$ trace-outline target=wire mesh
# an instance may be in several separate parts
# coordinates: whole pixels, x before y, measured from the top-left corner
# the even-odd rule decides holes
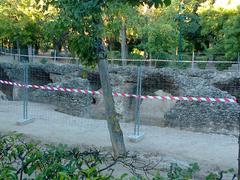
[[[148,62],[129,63],[127,66],[120,66],[116,64],[109,64],[109,74],[114,97],[116,113],[124,133],[125,139],[134,132],[136,113],[138,110],[141,122],[139,132],[145,134],[144,140],[140,143],[135,145],[127,145],[133,150],[140,148],[147,150],[156,151],[161,147],[160,140],[163,133],[168,139],[168,143],[161,141],[168,148],[173,141],[181,140],[170,134],[177,131],[181,138],[186,140],[177,129],[186,130],[194,132],[234,135],[238,135],[238,122],[239,104],[228,102],[226,98],[232,99],[239,98],[240,81],[238,72],[218,71],[216,69],[208,70],[193,68],[191,66],[192,61],[186,62],[190,65],[186,68],[182,68],[184,62],[174,62],[174,66],[172,65],[161,65],[161,63],[173,63],[172,61],[167,62],[156,61],[161,68],[155,68],[154,63],[149,66]],[[14,56],[4,56],[8,53],[4,51],[0,64],[0,80],[19,83],[20,84],[37,85],[40,89],[33,86],[28,87],[28,118],[34,119],[34,122],[20,127],[15,123],[23,118],[23,112],[24,88],[15,85],[3,84],[0,85],[1,96],[0,107],[0,113],[1,129],[5,131],[16,131],[25,133],[49,141],[66,143],[71,144],[84,144],[105,147],[111,146],[107,127],[104,103],[99,75],[97,70],[91,70],[84,68],[78,64],[54,63],[54,61],[49,61],[45,63],[37,62],[32,63],[28,56],[21,56],[25,58],[19,61],[17,54],[14,61]],[[202,97],[211,100],[211,98],[225,98],[227,102],[221,102],[217,100],[210,102],[198,99],[196,101],[190,98],[186,101],[174,99],[173,96],[178,98],[185,97],[190,97],[197,98]],[[143,98],[139,98],[137,93],[138,79],[142,79],[141,88]],[[24,81],[24,64],[27,60],[28,67],[28,82]],[[138,73],[137,64],[142,64],[142,73]],[[160,100],[156,98],[149,98],[149,96],[165,97]],[[136,98],[140,102],[139,109],[137,105]],[[235,158],[234,154],[228,158]],[[191,134],[189,132],[182,131],[186,134]],[[72,92],[72,88],[78,92]],[[200,136],[208,136],[205,133]],[[94,90],[100,93],[93,93]],[[221,139],[223,136],[216,136]],[[215,141],[212,138],[211,143]],[[232,143],[234,147],[236,142]],[[58,89],[51,89],[53,87]],[[176,145],[177,148],[181,146]]]
[[[240,60],[239,52],[235,59],[230,59],[222,53],[197,52],[190,53],[186,52],[182,53],[182,60],[178,61],[178,54],[172,54],[163,52],[154,58],[144,58],[138,59],[130,58],[125,60],[116,58],[111,55],[109,58],[109,62],[112,66],[116,65],[120,66],[129,65],[137,65],[142,64],[140,65],[158,68],[163,68],[165,67],[181,69],[196,69],[226,71],[233,72],[240,71]],[[70,52],[60,52],[58,53],[54,50],[50,50],[45,52],[33,49],[29,50],[30,49],[18,49],[0,48],[0,54],[5,57],[0,59],[3,63],[3,61],[16,63],[25,61],[26,59],[32,64],[77,64],[77,65],[81,64],[81,60],[76,57],[71,56]]]

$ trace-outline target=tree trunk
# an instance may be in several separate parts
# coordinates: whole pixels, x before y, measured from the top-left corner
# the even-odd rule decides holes
[[[237,174],[238,180],[240,180],[240,111],[238,114],[238,127],[239,125],[238,129],[239,128],[238,143],[238,176]],[[239,101],[238,102],[239,104]]]
[[[64,44],[64,54],[67,58],[68,54],[68,50],[66,42]]]
[[[120,35],[121,39],[121,52],[122,64],[123,66],[127,64],[127,44],[126,40],[127,42],[126,31],[126,26],[124,22],[123,21]]]
[[[100,76],[101,84],[103,91],[103,93],[105,108],[107,119],[108,128],[112,145],[114,156],[117,157],[121,155],[125,155],[126,154],[126,150],[124,142],[123,134],[118,120],[116,116],[116,114],[113,97],[112,94],[112,89],[110,83],[108,68],[108,63],[105,56],[105,49],[101,39],[100,38],[98,45],[98,55],[99,53],[98,62],[98,67]]]

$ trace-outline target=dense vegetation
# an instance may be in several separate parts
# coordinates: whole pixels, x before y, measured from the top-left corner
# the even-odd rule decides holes
[[[230,9],[219,8],[215,7],[212,0],[185,0],[183,14],[179,15],[179,0],[173,0],[171,5],[167,7],[162,6],[152,7],[141,4],[136,6],[130,1],[110,1],[98,8],[105,8],[102,14],[96,13],[96,9],[91,9],[95,5],[90,2],[81,7],[83,9],[89,9],[93,12],[91,16],[80,23],[78,27],[69,20],[70,16],[60,11],[62,5],[51,0],[2,0],[0,3],[0,39],[3,45],[15,48],[20,47],[24,49],[29,45],[33,46],[37,49],[47,50],[53,48],[59,51],[63,49],[69,50],[74,54],[89,59],[94,58],[94,54],[89,54],[83,50],[93,48],[93,36],[81,36],[76,29],[80,29],[86,34],[93,34],[103,37],[105,43],[109,52],[108,56],[117,58],[121,57],[120,52],[122,52],[122,58],[140,58],[144,57],[151,58],[158,58],[171,57],[170,54],[174,55],[178,47],[179,27],[180,17],[182,22],[183,52],[189,52],[195,51],[202,52],[208,52],[217,54],[222,53],[230,60],[235,60],[240,47],[240,8]],[[103,28],[96,28],[92,23],[93,13],[97,16],[101,16],[104,24]],[[80,16],[82,9],[78,9],[76,16]],[[80,45],[84,47],[76,50],[76,46]],[[90,61],[85,61],[89,64]]]
[[[113,179],[119,180],[130,179],[134,180],[141,179],[168,180],[166,179],[177,180],[189,180],[194,178],[199,170],[199,166],[195,163],[183,168],[175,164],[169,165],[169,168],[160,172],[154,163],[145,162],[137,157],[133,156],[119,157],[115,159],[108,153],[99,151],[95,149],[94,150],[80,151],[79,148],[71,148],[64,145],[50,145],[48,144],[44,145],[39,142],[31,140],[20,134],[9,134],[5,135],[0,135],[0,180],[10,180],[37,179],[41,180],[44,179],[67,180],[90,179],[94,180]],[[116,168],[116,164],[123,166],[129,171],[125,174],[114,177],[113,175]],[[218,173],[220,174],[212,173],[206,176],[206,180],[218,180],[222,179],[225,172]],[[132,174],[126,174],[130,172]]]

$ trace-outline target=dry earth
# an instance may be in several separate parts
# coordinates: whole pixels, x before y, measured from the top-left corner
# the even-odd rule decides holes
[[[217,170],[222,169],[237,168],[237,159],[238,145],[236,137],[214,134],[208,134],[198,133],[167,128],[163,128],[151,126],[142,126],[141,131],[145,133],[145,137],[141,142],[135,143],[130,143],[127,136],[133,134],[134,125],[130,123],[120,123],[123,130],[127,149],[132,152],[137,152],[146,157],[157,159],[161,159],[166,165],[173,161],[181,164],[185,164],[193,162],[198,162],[202,168],[206,169]],[[21,120],[22,114],[22,102],[0,101],[0,132],[7,132],[14,131],[25,134],[48,143],[61,143],[75,146],[80,145],[94,146],[107,149],[111,147],[110,141],[107,128],[106,121],[102,120],[97,120],[78,118],[54,111],[54,107],[46,104],[30,103],[29,106],[29,117],[34,119],[34,122],[26,125],[20,126],[16,124],[18,120]]]

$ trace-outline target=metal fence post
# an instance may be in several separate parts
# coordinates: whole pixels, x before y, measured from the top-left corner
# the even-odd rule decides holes
[[[35,48],[32,48],[32,62],[34,62],[35,54]]]
[[[57,52],[58,51],[54,50],[54,63],[56,63],[56,60]]]
[[[24,62],[23,69],[23,79],[24,83],[23,100],[23,119],[19,120],[17,124],[20,125],[24,125],[32,122],[33,120],[34,119],[29,119],[28,114],[28,87],[29,89],[28,84],[29,84],[28,80],[29,78],[28,76],[29,66],[28,62]]]
[[[31,58],[32,50],[32,46],[30,45],[28,45],[28,62],[31,62]]]
[[[240,53],[238,51],[238,72],[240,72]]]
[[[18,61],[19,63],[21,59],[21,55],[20,52],[21,54],[20,48],[16,49],[18,50]]]
[[[140,111],[141,100],[142,88],[142,67],[140,66],[138,66],[137,71],[138,71],[137,76],[137,85],[136,94],[138,97],[136,98],[135,115],[134,133],[132,136],[129,136],[129,140],[133,142],[138,142],[143,139],[144,135],[143,133],[140,133],[140,126],[141,122]]]
[[[138,99],[138,103],[137,107],[138,105],[137,118],[136,116],[137,120],[137,135],[140,136],[140,131],[141,119],[140,114],[141,110],[140,107],[141,103],[141,99],[139,98]],[[138,93],[139,97],[141,97],[142,93],[142,69],[140,65],[139,69],[140,73],[139,71],[139,95]]]
[[[26,120],[28,119],[28,86],[27,88],[28,84],[28,63],[24,63],[24,86],[25,84],[24,93],[24,99],[23,114],[23,119]]]
[[[192,57],[192,71],[194,69],[194,65],[195,57],[195,52],[193,50]]]
[[[137,132],[139,119],[138,120],[139,116],[138,117],[139,113],[139,103],[140,99],[141,98],[136,98],[135,114],[135,119],[134,134],[135,136],[139,134],[139,132]],[[139,93],[140,94],[139,90],[140,91],[139,87],[140,83],[139,84],[140,78],[140,72],[141,74],[140,69],[140,68],[138,65],[137,72],[138,72],[137,75],[137,84],[136,95],[139,97],[140,97]]]

